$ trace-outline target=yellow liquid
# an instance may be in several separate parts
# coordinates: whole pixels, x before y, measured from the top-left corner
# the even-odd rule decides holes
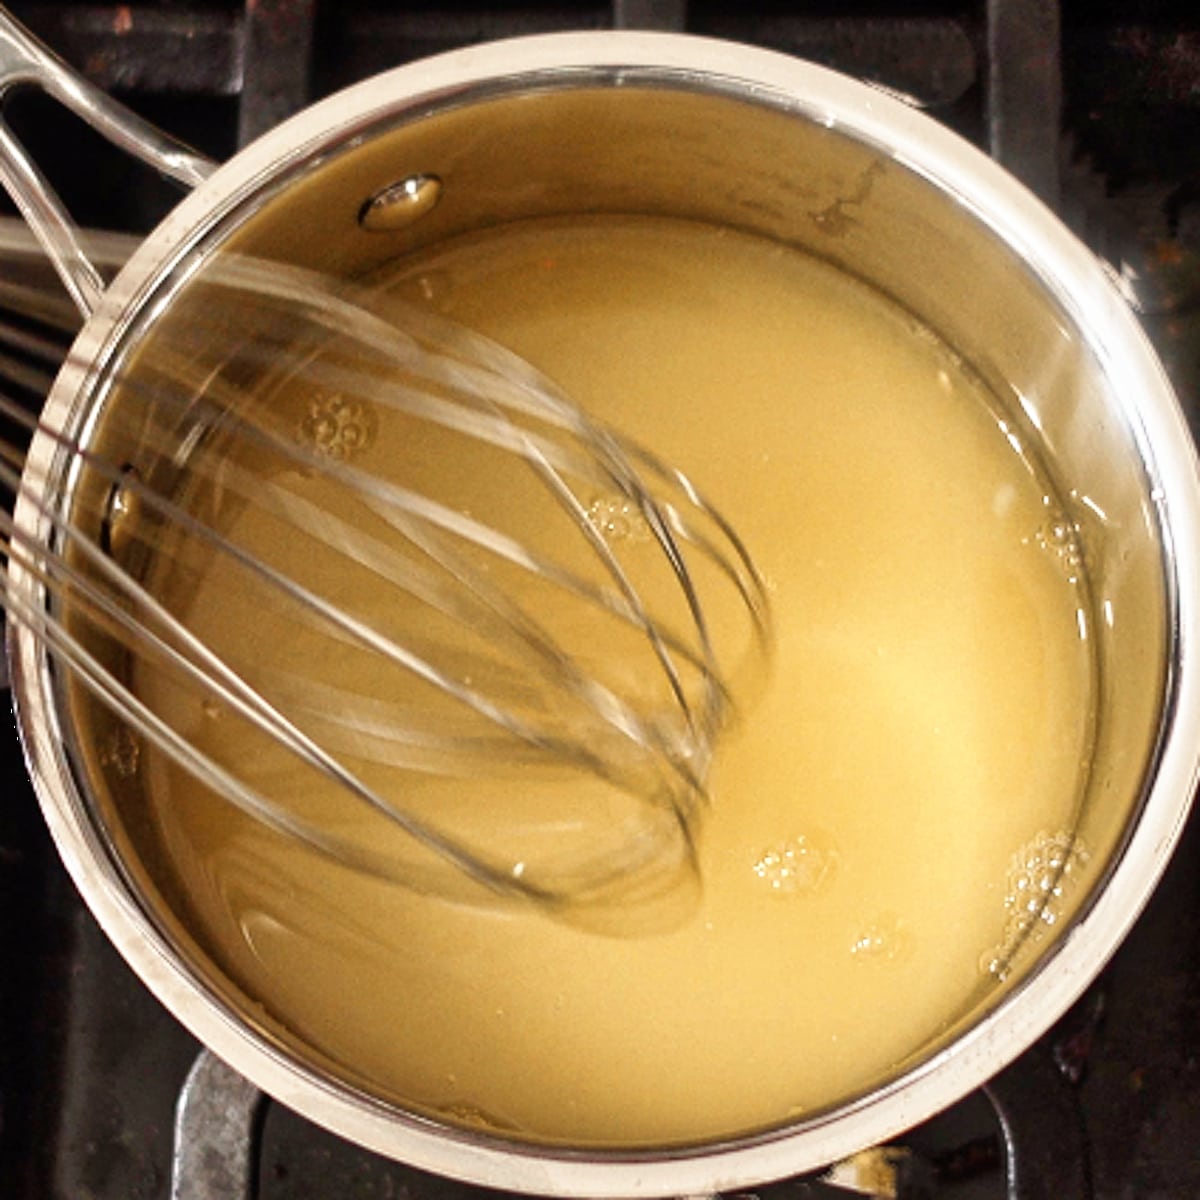
[[[486,333],[549,373],[581,405],[687,471],[732,520],[767,581],[777,637],[768,672],[745,719],[719,742],[697,848],[702,894],[686,920],[665,932],[612,937],[524,905],[464,903],[369,879],[312,854],[204,792],[182,772],[150,756],[143,771],[168,885],[200,944],[276,1025],[378,1095],[411,1107],[541,1140],[590,1145],[652,1145],[732,1135],[813,1112],[871,1086],[926,1047],[996,984],[986,967],[1011,928],[1010,865],[1021,848],[1069,830],[1090,729],[1090,666],[1077,565],[1054,535],[1055,503],[978,383],[939,343],[878,296],[804,255],[727,231],[661,220],[608,220],[505,228],[427,253],[398,272],[390,287]],[[200,633],[239,658],[273,658],[294,633],[248,601],[217,565],[202,575],[163,576],[158,585]],[[303,538],[290,551],[275,525],[231,516],[229,535],[282,563],[312,556]],[[364,819],[343,796],[294,786],[296,804],[344,830]],[[200,702],[181,722],[196,739],[237,747],[235,725]],[[386,418],[366,416],[362,463],[390,453]],[[147,680],[144,694],[167,709],[175,702]],[[354,663],[327,669],[351,688]]]

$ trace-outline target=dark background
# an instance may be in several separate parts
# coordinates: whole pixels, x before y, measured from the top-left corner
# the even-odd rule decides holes
[[[9,8],[86,75],[171,132],[218,160],[311,100],[374,72],[454,46],[512,34],[615,26],[671,28],[741,40],[800,55],[899,90],[998,158],[1039,192],[1121,275],[1174,379],[1194,430],[1200,427],[1200,12],[1195,0],[1024,0],[809,3],[648,0],[470,5],[313,0],[166,0],[135,5],[12,2]],[[1200,1194],[1200,829],[1193,820],[1162,888],[1111,966],[1062,1024],[992,1088],[909,1140],[920,1153],[905,1195],[1179,1200]],[[174,1097],[198,1049],[117,959],[82,906],[50,847],[10,729],[0,741],[0,1200],[163,1200],[170,1195]],[[50,100],[26,92],[11,97],[5,114],[82,224],[144,233],[170,208],[178,191],[113,152]],[[261,1120],[250,1194],[265,1200],[457,1197],[469,1190],[363,1155],[272,1104]],[[792,1181],[762,1194],[828,1194],[812,1181]],[[1022,1143],[1020,1171],[1004,1155],[1013,1138]]]

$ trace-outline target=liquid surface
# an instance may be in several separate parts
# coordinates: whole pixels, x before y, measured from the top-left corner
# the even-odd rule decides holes
[[[1053,866],[1068,860],[1079,769],[1088,745],[1091,683],[1077,561],[1062,553],[1054,501],[983,391],[942,346],[878,297],[797,253],[721,230],[663,222],[609,220],[503,229],[410,262],[388,287],[488,334],[549,373],[579,404],[687,471],[733,521],[766,579],[775,623],[775,649],[744,720],[719,741],[697,848],[702,893],[682,924],[634,937],[589,930],[526,906],[465,904],[373,880],[314,856],[209,795],[151,754],[141,764],[166,873],[202,945],[273,1021],[375,1092],[404,1105],[532,1138],[589,1145],[650,1145],[730,1135],[809,1114],[870,1086],[916,1055],[994,986],[1029,898],[1013,888],[1062,894]],[[161,578],[158,585],[200,633],[238,656],[272,658],[288,634],[216,569]],[[343,459],[391,454],[386,416],[320,395],[300,415],[303,436]],[[286,561],[311,556],[311,545],[232,512],[230,536]],[[592,516],[610,535],[637,541],[644,531],[617,498],[597,493]],[[297,804],[344,830],[358,819],[345,805],[295,781]],[[200,704],[182,723],[200,742],[235,738],[218,707]],[[353,687],[354,660],[328,668],[340,689]],[[164,709],[179,704],[147,678],[142,692]]]

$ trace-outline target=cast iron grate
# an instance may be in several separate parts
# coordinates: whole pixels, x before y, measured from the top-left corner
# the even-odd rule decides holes
[[[1192,0],[1012,0],[788,3],[763,0],[559,0],[485,5],[349,0],[170,0],[131,5],[10,0],[10,9],[94,80],[217,159],[324,93],[372,73],[442,49],[519,33],[614,27],[673,29],[737,39],[807,57],[901,92],[996,156],[1052,203],[1108,260],[1140,307],[1194,419],[1200,407],[1200,25]],[[242,1200],[229,1189],[201,1191],[205,1178],[173,1174],[173,1109],[199,1049],[120,962],[78,900],[48,845],[12,736],[0,745],[7,803],[0,806],[0,1073],[0,1195],[32,1200]],[[1194,820],[1171,872],[1133,936],[1083,1005],[1019,1069],[911,1140],[918,1153],[904,1193],[962,1200],[1087,1196],[1090,1161],[1096,1199],[1200,1196],[1200,927],[1192,918],[1200,892],[1200,830]],[[254,1109],[255,1150],[244,1157],[252,1200],[466,1199],[475,1192],[361,1153],[272,1104]],[[21,96],[10,114],[82,223],[144,232],[172,205],[176,192],[118,160],[48,101]],[[755,1192],[763,1200],[833,1195],[813,1180],[794,1180]],[[1013,1159],[1007,1152],[1030,1128],[1044,1136]]]

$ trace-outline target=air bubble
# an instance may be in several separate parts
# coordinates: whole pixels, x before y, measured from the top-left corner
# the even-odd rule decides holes
[[[300,438],[314,451],[339,461],[349,461],[364,452],[373,443],[377,429],[377,419],[373,410],[365,402],[347,400],[337,393],[319,393],[309,401],[308,410],[300,426]]]
[[[1089,852],[1072,834],[1061,832],[1041,833],[1012,857],[1006,880],[1004,898],[1005,919],[1003,935],[999,944],[984,954],[980,962],[981,971],[1002,981],[1009,975],[1014,955],[1026,944],[1039,944],[1062,917],[1065,904],[1078,882],[1078,876],[1089,860]]]
[[[771,893],[782,896],[813,893],[825,887],[836,868],[837,852],[832,846],[823,845],[810,836],[800,835],[765,850],[753,865],[753,873]]]
[[[127,726],[120,726],[113,731],[104,744],[99,754],[101,765],[122,779],[132,778],[137,772],[140,760],[140,745],[132,731]]]
[[[627,498],[618,496],[606,496],[594,499],[587,509],[588,519],[594,528],[610,543],[619,542],[639,543],[649,541],[652,536],[650,526],[637,503]]]
[[[913,939],[905,921],[891,913],[884,913],[862,929],[850,947],[850,953],[859,959],[886,962],[900,961],[911,955]]]
[[[1076,525],[1060,510],[1054,508],[1033,535],[1034,544],[1057,560],[1071,582],[1077,582],[1083,567],[1083,555]]]

